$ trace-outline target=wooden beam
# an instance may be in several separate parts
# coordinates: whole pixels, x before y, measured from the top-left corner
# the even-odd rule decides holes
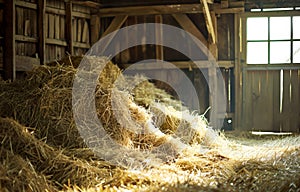
[[[90,25],[91,29],[91,44],[93,44],[97,42],[99,40],[100,36],[100,17],[97,15],[91,15]]]
[[[32,2],[19,1],[15,1],[15,5],[21,7],[32,9],[37,9],[37,4],[31,3]]]
[[[84,6],[98,9],[98,8],[102,5],[98,3],[93,1],[82,1],[72,0],[72,3],[75,4]]]
[[[66,12],[66,31],[65,29],[66,33],[67,48],[67,52],[70,52],[68,53],[72,55],[74,54],[73,39],[73,32],[72,28],[73,26],[72,17],[73,17],[72,12],[72,3],[70,2],[65,2]]]
[[[214,45],[216,42],[216,37],[214,27],[213,25],[211,16],[207,1],[208,0],[201,0],[202,6],[203,4],[203,8],[206,24],[210,39]]]
[[[40,60],[40,64],[44,64],[46,60],[46,51],[45,53],[46,45],[46,33],[45,35],[46,27],[46,6],[46,2],[43,0],[38,0],[37,4],[39,8],[38,10],[38,14],[37,21],[39,27],[38,28],[38,53]]]
[[[101,36],[101,38],[102,38],[111,33],[119,29],[120,29],[120,28],[126,20],[128,16],[126,15],[119,15],[121,16],[116,16],[113,20],[109,26],[104,32]],[[106,40],[105,45],[103,45],[103,47],[102,51],[106,50],[107,47],[110,43],[114,37],[114,35],[111,35],[109,39]]]
[[[165,5],[139,6],[135,6],[129,7],[123,8],[125,7],[111,8],[101,8],[99,11],[99,16],[102,17],[110,17],[120,15],[136,16],[139,15],[154,15],[167,14],[188,13],[202,13],[202,6],[199,4],[178,4],[174,5]]]
[[[162,42],[163,38],[163,34],[162,29],[161,27],[156,27],[155,31],[156,45],[156,59],[161,60],[163,60],[163,46],[159,45],[159,42]],[[159,24],[163,23],[162,20],[162,15],[156,15],[155,18],[155,23],[159,23]]]
[[[4,61],[3,65],[4,73],[4,79],[7,80],[14,80],[16,77],[15,55],[16,51],[15,50],[15,20],[16,22],[15,13],[15,1],[7,1],[9,0],[5,1],[4,16],[4,24],[5,28],[4,49],[3,47],[4,53],[3,57]]]
[[[189,18],[186,14],[174,14],[172,15],[182,28],[193,35],[197,38],[207,47],[208,45],[208,43],[206,39],[202,33],[199,30]],[[207,51],[207,49],[203,49],[203,47],[200,47],[200,48],[206,56],[208,54]]]
[[[120,29],[120,28],[126,20],[128,16],[126,15],[124,16],[116,16],[113,20],[109,26],[104,32],[101,36],[102,37],[103,37],[109,34],[110,33],[114,32],[116,30]]]

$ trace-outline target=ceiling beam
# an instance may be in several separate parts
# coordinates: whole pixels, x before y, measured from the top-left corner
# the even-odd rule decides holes
[[[99,11],[99,16],[102,17],[110,17],[120,15],[127,15],[131,16],[144,15],[153,15],[166,14],[187,13],[202,13],[202,6],[199,4],[179,4],[175,5],[165,5],[139,6],[126,7],[110,8],[101,8]]]

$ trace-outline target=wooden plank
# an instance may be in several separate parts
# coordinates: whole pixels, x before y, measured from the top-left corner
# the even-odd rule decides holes
[[[282,122],[283,126],[282,127],[282,131],[291,131],[291,119],[292,107],[290,100],[291,95],[290,94],[290,85],[291,81],[290,76],[290,70],[284,70],[283,73],[283,98],[282,115]]]
[[[60,16],[59,15],[55,15],[55,26],[54,24],[55,28],[55,33],[54,38],[56,39],[60,39]]]
[[[4,59],[3,67],[4,73],[4,79],[7,80],[15,80],[16,76],[15,54],[16,53],[15,44],[15,24],[16,20],[15,15],[15,1],[5,1],[4,16],[5,20],[4,21],[5,30],[4,33],[5,34],[3,51],[4,51],[3,55]]]
[[[32,9],[37,9],[37,4],[32,3],[24,1],[15,1],[15,5],[19,7],[27,8]]]
[[[22,35],[15,35],[15,40],[18,41],[24,42],[37,43],[38,41],[39,40],[35,37],[30,37]]]
[[[81,48],[89,49],[90,47],[91,46],[87,43],[74,42],[74,44],[73,42],[74,47]]]
[[[90,22],[91,32],[92,36],[91,34],[91,43],[93,44],[97,42],[99,40],[100,36],[100,17],[97,15],[92,15],[91,18]]]
[[[67,42],[62,40],[56,39],[54,39],[46,38],[46,44],[49,44],[63,46],[67,46]]]
[[[182,28],[193,35],[197,38],[206,46],[208,45],[206,38],[204,36],[199,30],[188,17],[186,14],[174,14],[172,15]],[[206,56],[207,54],[207,49],[206,49],[201,46],[202,47],[199,47]]]
[[[120,29],[120,28],[126,20],[128,16],[126,15],[124,16],[116,16],[113,20],[109,26],[101,36],[102,37],[103,37],[115,31],[116,30]]]
[[[77,22],[78,20],[77,25],[77,39],[76,40],[77,42],[81,42],[82,34],[82,30],[83,28],[82,23],[82,19],[78,19]]]
[[[299,115],[300,117],[300,82],[298,76],[298,70],[291,70],[291,106],[292,106],[291,110],[292,110],[290,123],[291,127],[290,130],[293,132],[299,132],[300,130]]]
[[[203,6],[203,10],[205,18],[205,23],[206,21],[207,28],[209,35],[210,38],[212,43],[215,44],[216,42],[216,38],[214,26],[212,20],[212,16],[211,16],[207,1],[208,0],[200,0]]]
[[[55,16],[53,14],[49,14],[49,18],[48,23],[49,21],[48,25],[49,23],[49,29],[48,27],[49,33],[49,38],[53,39],[54,37],[54,32],[55,34],[54,28],[55,20]]]
[[[18,56],[17,54],[16,59],[16,70],[19,71],[30,71],[35,67],[40,65],[40,59],[36,58],[34,58],[26,56]]]
[[[82,38],[82,42],[85,43],[89,43],[89,28],[88,23],[85,19],[84,22],[83,27]]]
[[[61,40],[65,40],[65,18],[61,16],[60,19],[60,38]]]
[[[161,27],[156,27],[155,31],[156,45],[156,59],[161,60],[163,60],[163,46],[159,45],[158,46],[158,42],[162,42],[163,40],[163,32]],[[159,23],[159,24],[163,23],[162,18],[163,20],[162,15],[156,15],[155,18],[155,23]]]
[[[272,77],[273,83],[273,131],[279,132],[281,130],[282,126],[281,120],[280,103],[280,70],[274,70],[273,73],[273,79]]]
[[[16,9],[16,13],[17,25],[16,34],[23,35],[24,33],[23,28],[24,30],[24,24],[23,19],[24,17],[23,12],[23,8],[22,8],[16,7],[18,8],[14,8]]]
[[[72,11],[72,4],[71,2],[67,2],[65,3],[66,11],[66,24],[65,28],[67,45],[68,45],[66,51],[70,53],[69,54],[73,55],[74,51],[73,44],[73,30],[72,16],[73,18]]]
[[[101,8],[98,13],[100,17],[109,17],[123,15],[133,16],[142,15],[155,15],[168,14],[189,13],[202,13],[202,6],[199,4],[176,4],[174,5],[166,5],[140,6],[135,6],[129,7],[123,8],[125,7],[111,8]]]
[[[72,27],[73,38],[73,42],[76,42],[77,40],[77,28],[78,18],[73,17],[72,21],[73,27],[72,25],[73,29]]]
[[[240,7],[226,8],[221,8],[221,5],[216,3],[215,5],[214,3],[214,9],[213,9],[216,14],[230,14],[243,13],[245,12],[244,7]]]

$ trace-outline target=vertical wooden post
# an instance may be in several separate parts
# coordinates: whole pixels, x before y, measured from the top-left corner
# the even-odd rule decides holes
[[[158,42],[162,42],[163,40],[163,32],[161,27],[157,27],[155,30],[155,33],[156,43],[157,41],[156,46],[156,59],[161,60],[163,60],[163,46],[157,44]],[[162,15],[156,15],[155,18],[155,23],[160,24],[162,23]]]
[[[45,54],[46,44],[45,29],[46,31],[46,0],[38,0],[37,8],[38,16],[37,20],[38,24],[38,53],[40,60],[40,64],[44,64],[46,60]]]
[[[16,78],[15,53],[16,53],[15,48],[15,20],[16,22],[15,15],[15,1],[13,0],[6,0],[5,2],[4,15],[5,28],[4,47],[4,53],[3,57],[4,61],[3,65],[4,73],[4,79],[7,80],[13,80]]]
[[[92,15],[91,16],[91,21],[90,19],[91,25],[91,43],[92,45],[98,41],[100,37],[100,17],[96,14]]]
[[[234,129],[239,128],[241,128],[241,124],[244,112],[243,109],[242,105],[243,101],[242,90],[242,75],[241,68],[240,45],[240,18],[239,14],[235,14],[234,18],[234,22],[235,44],[235,49],[234,47],[235,53],[235,63],[234,67],[235,85],[235,111],[233,122],[233,125]]]
[[[70,52],[68,53],[72,55],[74,54],[73,41],[73,33],[72,26],[73,28],[72,21],[72,3],[70,1],[66,1],[65,7],[66,7],[66,35],[67,47],[67,51]]]

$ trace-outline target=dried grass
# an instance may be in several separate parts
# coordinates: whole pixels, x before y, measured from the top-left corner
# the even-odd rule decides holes
[[[70,57],[60,61],[36,68],[23,80],[0,83],[0,115],[8,118],[0,118],[0,191],[159,191],[300,191],[300,137],[295,136],[265,141],[259,141],[247,138],[236,140],[234,136],[230,140],[207,127],[206,120],[201,116],[192,114],[181,107],[181,103],[172,99],[172,97],[145,80],[135,88],[132,95],[125,90],[116,88],[114,81],[118,78],[122,78],[125,87],[128,77],[122,76],[119,68],[111,63],[105,66],[104,70],[101,74],[95,91],[96,97],[97,115],[103,124],[106,131],[118,143],[128,148],[151,149],[165,143],[167,149],[174,150],[175,157],[158,167],[149,167],[139,170],[112,165],[102,159],[86,146],[76,128],[72,111],[72,85],[76,70],[82,58],[78,57]],[[90,58],[91,63],[100,63],[104,59]],[[134,132],[138,126],[146,132]],[[119,107],[115,112],[111,100]],[[140,81],[144,77],[135,77],[131,80]],[[187,146],[185,150],[181,150],[181,146]],[[180,140],[172,139],[180,136]]]

